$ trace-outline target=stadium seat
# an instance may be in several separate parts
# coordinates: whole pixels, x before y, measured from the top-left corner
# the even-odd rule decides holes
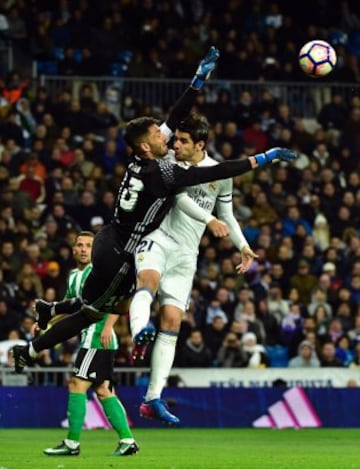
[[[121,63],[128,64],[131,62],[133,56],[133,52],[129,50],[122,50],[117,53],[117,61],[118,59]]]
[[[122,64],[124,63],[115,62],[110,64],[110,72],[111,76],[118,77],[124,77],[126,73],[127,69],[126,65]]]
[[[65,52],[64,48],[54,48],[53,53],[54,58],[58,61],[64,60],[65,56]]]
[[[350,34],[349,40],[347,46],[348,53],[355,55],[359,57],[360,57],[360,32],[356,31]]]
[[[74,49],[73,55],[74,59],[77,63],[81,63],[83,61],[83,57],[82,52],[80,49]]]
[[[268,355],[270,362],[270,367],[275,368],[287,367],[288,365],[288,348],[285,346],[280,345],[277,345],[273,346],[266,346],[266,351]]]
[[[57,75],[58,73],[58,63],[55,61],[41,61],[41,60],[36,62],[37,72],[38,75]]]

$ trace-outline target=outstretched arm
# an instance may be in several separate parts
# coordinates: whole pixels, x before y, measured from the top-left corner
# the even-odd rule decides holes
[[[243,174],[251,170],[269,163],[280,161],[284,161],[289,162],[295,160],[298,156],[296,152],[285,148],[274,148],[264,153],[258,154],[251,156],[244,160],[236,161],[226,161],[214,166],[204,167],[198,167],[192,166],[186,169],[168,162],[158,161],[160,166],[167,164],[173,165],[173,177],[168,179],[166,183],[170,183],[173,189],[200,184],[201,183],[230,178]],[[163,167],[163,172],[166,170]]]
[[[212,46],[205,57],[200,62],[190,85],[183,94],[177,101],[171,111],[165,123],[166,126],[173,132],[174,132],[178,125],[189,113],[194,103],[197,92],[201,89],[205,82],[210,76],[215,67],[217,59],[219,58],[219,50]]]
[[[240,251],[242,259],[241,263],[235,267],[239,274],[247,272],[251,266],[254,259],[258,257],[258,256],[250,247],[242,231],[240,226],[233,213],[232,201],[233,184],[231,178],[230,180],[225,181],[222,193],[218,197],[216,205],[216,212],[219,219],[225,222],[229,228],[230,232],[230,238],[236,248]]]

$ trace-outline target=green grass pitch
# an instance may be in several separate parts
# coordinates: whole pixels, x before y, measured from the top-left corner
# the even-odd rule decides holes
[[[81,443],[81,455],[76,457],[49,457],[41,453],[43,449],[57,444],[65,437],[65,431],[50,429],[42,430],[24,429],[0,430],[0,469],[108,469],[115,468],[138,469],[146,468],[165,469],[310,469],[343,469],[360,468],[360,430],[354,429],[281,430],[245,429],[134,429],[134,433],[141,450],[135,457],[114,457],[110,455],[117,443],[116,435],[113,431],[101,430],[83,431]]]

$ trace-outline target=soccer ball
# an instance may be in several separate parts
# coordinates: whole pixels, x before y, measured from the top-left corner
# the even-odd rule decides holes
[[[302,70],[310,77],[317,78],[325,76],[331,72],[334,68],[337,60],[336,53],[332,46],[327,42],[320,40],[314,40],[305,44],[301,49],[299,55],[299,63]]]

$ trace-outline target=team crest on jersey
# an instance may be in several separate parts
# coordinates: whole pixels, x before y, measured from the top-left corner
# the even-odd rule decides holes
[[[214,180],[212,183],[211,181],[208,185],[209,189],[213,191],[215,191],[217,186],[217,184]]]
[[[141,262],[145,259],[144,258],[143,254],[139,254],[137,257],[137,261],[140,262]]]

